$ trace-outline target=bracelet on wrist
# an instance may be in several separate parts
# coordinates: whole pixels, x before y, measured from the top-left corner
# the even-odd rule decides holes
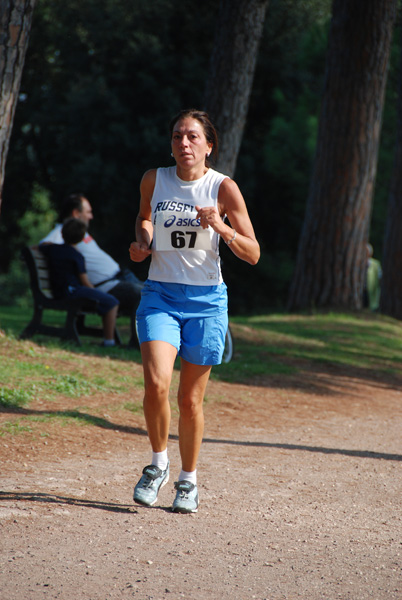
[[[234,233],[233,237],[227,241],[226,242],[227,245],[229,246],[236,238],[237,233],[235,229],[233,229]]]

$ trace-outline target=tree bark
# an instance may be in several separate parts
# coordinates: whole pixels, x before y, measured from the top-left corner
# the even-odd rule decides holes
[[[402,316],[402,222],[402,44],[401,46],[398,98],[398,116],[397,135],[393,171],[391,183],[384,243],[382,266],[382,279],[380,303],[380,312],[401,320]]]
[[[257,59],[259,45],[262,35],[268,0],[221,0],[215,36],[214,49],[211,57],[210,68],[205,95],[204,106],[217,128],[220,141],[219,157],[216,166],[220,171],[230,176],[234,174],[247,114]]]
[[[1,209],[1,194],[3,186],[6,160],[8,151],[15,111],[17,103],[26,51],[28,46],[29,35],[31,27],[33,11],[36,0],[0,0],[0,125],[0,211]]]
[[[326,73],[315,160],[295,270],[290,290],[288,308],[293,310],[317,307],[351,309],[361,309],[373,191],[375,180],[382,114],[392,34],[397,8],[397,0],[334,0],[329,40]]]

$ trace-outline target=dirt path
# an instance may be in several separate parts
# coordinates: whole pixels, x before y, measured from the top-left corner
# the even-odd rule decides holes
[[[132,504],[132,488],[150,455],[142,416],[132,415],[128,424],[119,413],[113,415],[114,428],[52,424],[43,438],[39,432],[0,438],[1,479],[0,497],[0,600],[118,600],[122,599],[261,600],[402,600],[402,524],[401,503],[402,387],[395,381],[364,382],[356,376],[332,371],[282,385],[280,380],[246,386],[211,382],[208,389],[205,438],[198,469],[201,506],[197,515],[176,515],[169,511],[173,496],[173,481],[180,469],[175,421],[169,447],[173,479],[162,491],[156,508],[148,509]]]

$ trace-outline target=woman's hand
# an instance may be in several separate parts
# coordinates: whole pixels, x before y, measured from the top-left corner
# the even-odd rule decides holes
[[[203,229],[207,229],[210,225],[215,232],[220,233],[222,229],[223,222],[218,211],[216,207],[211,206],[202,208],[196,205],[195,207],[197,211],[197,219],[200,219],[200,223]]]
[[[146,243],[132,242],[129,248],[130,259],[135,262],[141,262],[147,258],[153,252]]]

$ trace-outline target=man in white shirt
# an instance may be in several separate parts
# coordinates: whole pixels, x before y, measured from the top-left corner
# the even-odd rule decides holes
[[[119,300],[121,309],[130,313],[131,317],[131,337],[128,346],[137,346],[137,340],[135,326],[135,315],[143,284],[130,269],[121,270],[119,265],[113,258],[100,248],[96,242],[87,231],[83,241],[77,244],[76,248],[84,257],[89,280],[100,291],[111,294]],[[56,224],[54,228],[40,243],[49,243],[62,244],[64,241],[61,234],[62,224],[67,218],[73,217],[82,220],[88,227],[93,217],[92,207],[86,197],[82,194],[70,194],[63,204],[60,215],[60,223]]]

